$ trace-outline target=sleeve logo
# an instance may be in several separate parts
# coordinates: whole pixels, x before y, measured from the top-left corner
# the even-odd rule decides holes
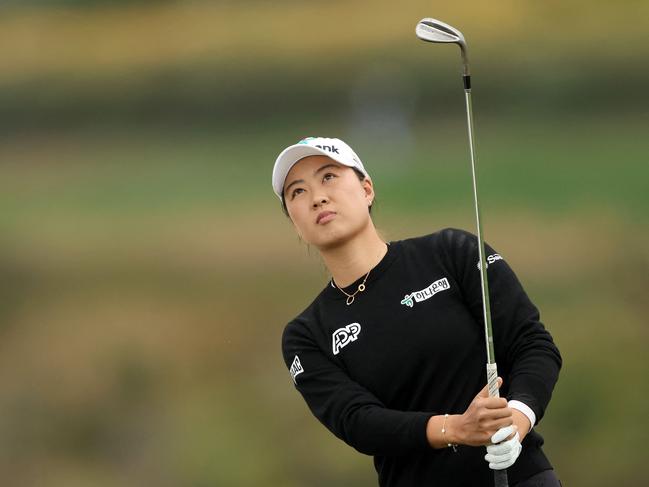
[[[338,329],[332,334],[333,350],[333,354],[337,355],[343,347],[354,341],[356,341],[361,331],[361,325],[358,323],[352,323],[344,327]]]
[[[297,384],[296,379],[297,375],[298,375],[304,372],[304,370],[302,366],[298,356],[296,355],[293,361],[289,370],[291,376],[294,383]]]
[[[490,264],[492,264],[499,260],[503,260],[503,259],[500,254],[492,254],[487,257],[486,262],[487,260],[486,268],[488,268]],[[477,268],[480,269],[480,261],[478,260],[477,264]]]
[[[400,303],[411,308],[414,307],[415,302],[419,303],[428,299],[439,292],[449,289],[450,285],[447,278],[442,278],[432,283],[424,289],[407,294],[403,298]]]

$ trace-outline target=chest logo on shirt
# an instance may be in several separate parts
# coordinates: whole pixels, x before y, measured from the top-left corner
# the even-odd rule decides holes
[[[450,285],[446,277],[432,283],[424,289],[407,294],[405,296],[401,303],[402,304],[412,308],[415,302],[419,303],[428,299],[439,292],[450,289]]]
[[[337,355],[343,347],[354,341],[356,341],[361,331],[361,325],[358,323],[352,323],[344,327],[337,329],[332,336],[332,340],[333,354]]]

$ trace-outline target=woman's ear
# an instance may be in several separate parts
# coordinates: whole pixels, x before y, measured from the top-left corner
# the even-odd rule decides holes
[[[365,193],[369,205],[371,205],[373,201],[375,196],[373,187],[373,183],[369,177],[366,177],[361,183]]]

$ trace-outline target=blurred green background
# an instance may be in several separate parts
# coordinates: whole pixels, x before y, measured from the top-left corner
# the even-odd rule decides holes
[[[17,0],[0,2],[0,473],[6,486],[376,486],[371,460],[338,441],[313,418],[293,386],[280,355],[280,336],[286,322],[302,310],[328,281],[316,251],[300,244],[270,187],[271,164],[281,149],[307,135],[343,137],[355,148],[372,174],[378,194],[373,216],[384,237],[393,241],[451,226],[475,229],[458,48],[426,45],[413,36],[419,18],[435,16],[463,30],[470,48],[485,237],[514,267],[563,353],[564,367],[546,417],[538,428],[546,438],[546,451],[566,486],[645,485],[648,398],[649,229],[648,106],[649,4],[645,2],[521,1],[444,3],[369,1],[163,1]]]

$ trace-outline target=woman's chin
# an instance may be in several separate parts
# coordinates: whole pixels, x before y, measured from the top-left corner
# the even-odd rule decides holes
[[[317,225],[309,235],[308,243],[316,247],[322,251],[330,250],[344,245],[348,242],[352,240],[364,231],[367,227],[367,222],[355,222],[351,224],[342,225],[342,221],[335,219],[323,225]]]
[[[344,244],[349,238],[350,236],[333,228],[326,228],[321,230],[318,234],[314,235],[310,243],[320,250],[326,250],[338,247]]]

